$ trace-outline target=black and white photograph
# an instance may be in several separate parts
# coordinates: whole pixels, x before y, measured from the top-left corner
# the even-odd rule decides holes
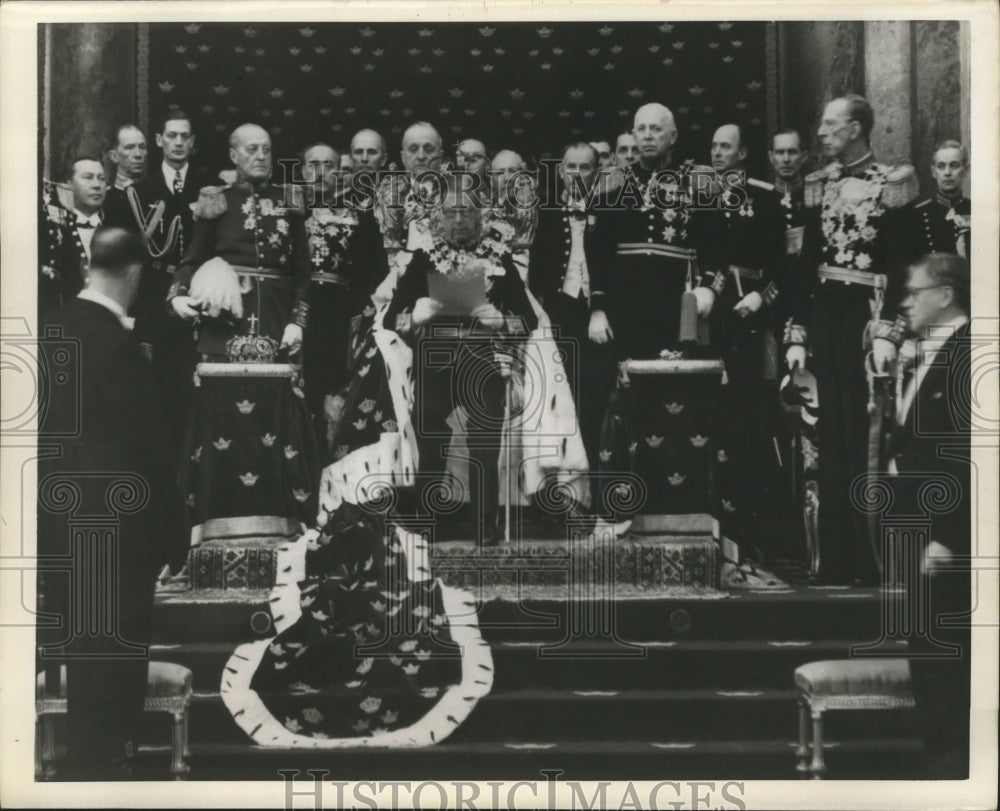
[[[998,386],[1000,382],[998,24],[996,3],[825,5],[411,3],[2,3],[2,348],[2,756],[0,799],[5,807],[864,808],[997,807]]]

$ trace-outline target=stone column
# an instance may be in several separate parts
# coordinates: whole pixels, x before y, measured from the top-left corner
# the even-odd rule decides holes
[[[793,127],[801,133],[804,147],[810,152],[811,160],[807,170],[824,163],[819,155],[816,133],[824,105],[831,99],[844,94],[864,92],[864,24],[860,22],[840,21],[803,21],[779,23],[779,43],[780,127]]]
[[[968,29],[968,24],[957,21],[918,21],[913,23],[915,60],[915,97],[914,112],[915,130],[913,157],[923,188],[927,191],[933,188],[929,165],[935,145],[951,138],[968,144],[969,96],[971,82],[963,78],[962,53],[962,28]]]
[[[45,174],[51,179],[60,179],[65,164],[76,154],[101,154],[106,148],[115,128],[136,119],[136,26],[132,24],[61,24],[47,24],[43,41],[46,52],[43,64],[47,74],[41,85],[49,90],[42,110],[43,142],[49,148],[44,160]]]
[[[911,24],[905,21],[876,21],[865,23],[864,50],[865,76],[865,93],[875,112],[875,125],[872,135],[872,147],[877,160],[893,164],[911,162],[913,150],[911,116],[913,97],[912,87]]]

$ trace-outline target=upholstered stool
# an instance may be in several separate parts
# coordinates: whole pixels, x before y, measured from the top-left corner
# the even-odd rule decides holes
[[[794,674],[799,706],[799,743],[796,753],[799,759],[797,771],[810,773],[814,779],[820,779],[826,768],[823,753],[823,713],[828,710],[888,709],[911,708],[915,705],[911,684],[909,662],[904,659],[856,659],[820,661],[806,664],[796,669]],[[810,716],[812,721],[812,762],[808,763]]]
[[[188,740],[188,718],[192,692],[192,672],[181,665],[154,661],[149,663],[146,695],[144,705],[144,712],[164,712],[173,715],[172,758],[170,770],[176,780],[184,780],[189,770],[184,758],[189,757]],[[66,665],[61,665],[59,672],[59,694],[46,693],[45,673],[39,673],[36,681],[36,735],[35,766],[36,778],[51,778],[54,774],[55,743],[52,725],[52,715],[67,713],[67,682]]]

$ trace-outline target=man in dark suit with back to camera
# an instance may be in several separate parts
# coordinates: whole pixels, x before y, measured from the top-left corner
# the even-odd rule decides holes
[[[953,253],[931,253],[911,265],[900,307],[917,342],[916,365],[911,375],[903,374],[902,394],[897,405],[897,426],[890,442],[889,472],[897,505],[913,515],[931,511],[930,534],[922,549],[908,550],[919,557],[920,567],[908,567],[907,595],[914,607],[926,606],[926,636],[916,632],[909,640],[910,664],[917,709],[922,724],[928,779],[964,779],[968,776],[971,657],[968,613],[972,607],[968,558],[971,554],[971,407],[970,272],[965,258]],[[930,491],[940,489],[955,497],[935,500]]]
[[[128,778],[146,691],[151,621],[157,576],[181,569],[186,548],[174,504],[172,454],[152,370],[131,333],[131,320],[125,314],[135,299],[146,255],[140,238],[118,228],[100,228],[92,239],[88,287],[69,303],[47,315],[42,329],[55,349],[42,368],[59,367],[58,347],[73,343],[78,354],[74,380],[60,381],[56,374],[41,411],[40,442],[50,446],[57,442],[60,453],[39,461],[39,559],[44,569],[47,562],[71,561],[71,573],[45,572],[42,583],[46,609],[60,615],[62,639],[44,638],[67,664],[68,760],[71,776],[81,780]],[[60,437],[59,426],[76,425],[74,434]],[[92,525],[94,516],[106,516],[98,532]],[[80,518],[91,519],[82,532]],[[73,628],[92,630],[73,636]]]

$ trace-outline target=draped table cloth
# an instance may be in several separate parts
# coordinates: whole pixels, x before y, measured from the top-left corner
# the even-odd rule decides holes
[[[303,394],[297,385],[298,369],[290,364],[201,363],[196,370],[196,402],[188,437],[188,460],[181,479],[192,529],[192,545],[210,541],[261,539],[288,540],[315,520],[319,472],[317,447]]]

